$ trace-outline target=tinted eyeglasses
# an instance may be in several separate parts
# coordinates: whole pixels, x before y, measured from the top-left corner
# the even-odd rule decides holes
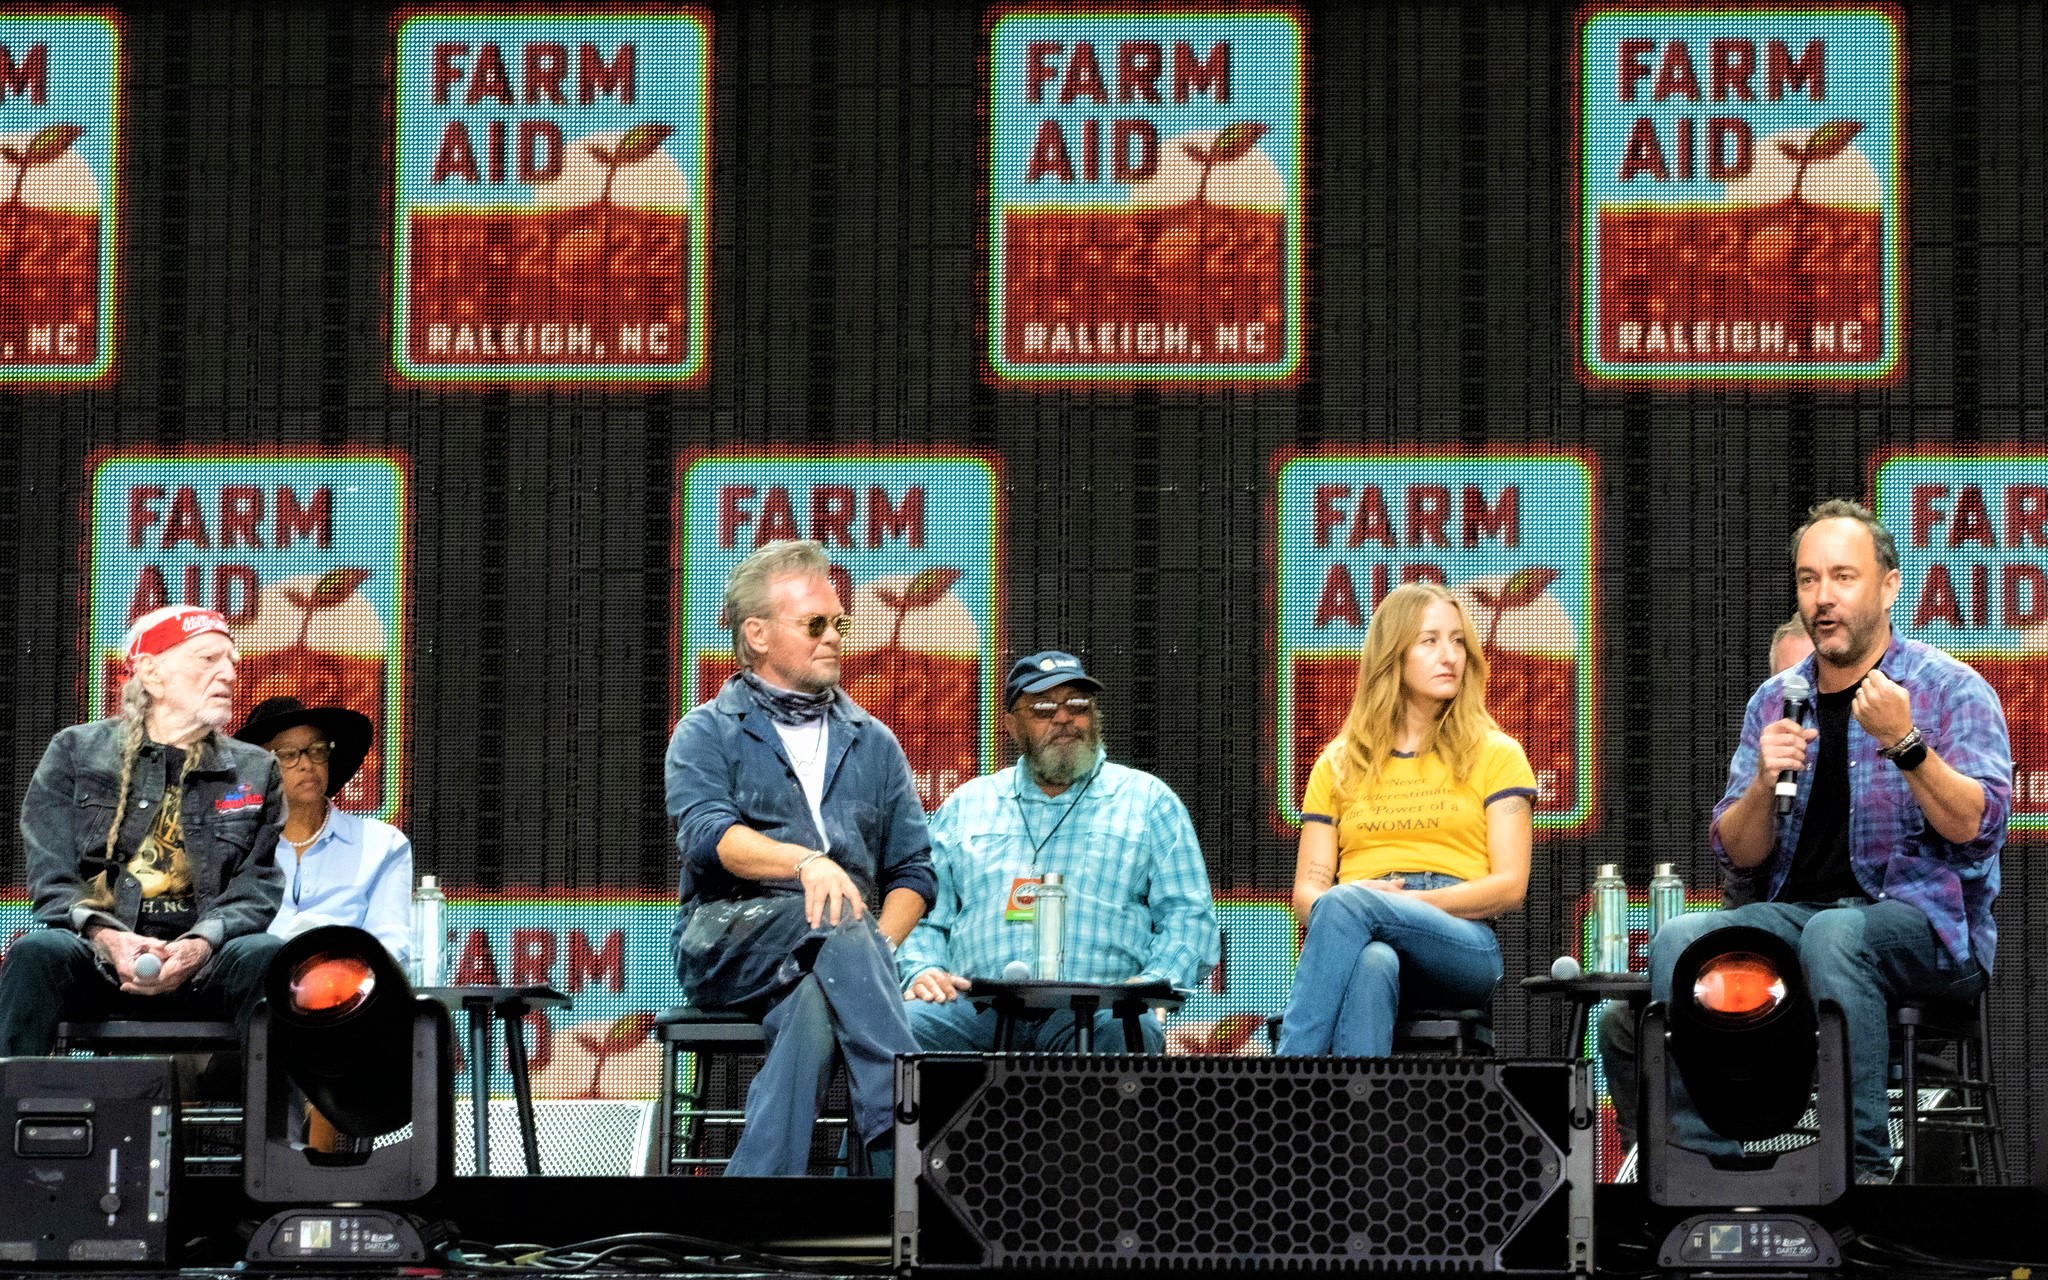
[[[303,748],[283,748],[274,752],[282,768],[290,769],[304,756],[315,764],[324,764],[328,762],[335,745],[332,741],[312,743]]]
[[[848,637],[853,627],[853,620],[849,614],[830,615],[814,614],[799,618],[786,618],[781,620],[794,624],[814,640],[822,637],[827,627],[836,630],[842,639]]]
[[[1060,701],[1043,700],[1024,704],[1023,709],[1037,719],[1044,721],[1054,719],[1062,709],[1078,718],[1089,714],[1092,710],[1095,699],[1089,696],[1074,696]]]

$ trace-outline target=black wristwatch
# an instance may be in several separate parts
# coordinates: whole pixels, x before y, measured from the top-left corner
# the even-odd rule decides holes
[[[1880,750],[1880,755],[1891,761],[1902,771],[1911,772],[1923,763],[1928,753],[1927,743],[1918,728],[1914,726],[1892,748]]]

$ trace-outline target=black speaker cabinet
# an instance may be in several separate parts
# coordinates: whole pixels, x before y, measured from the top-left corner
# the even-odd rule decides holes
[[[164,1057],[86,1059],[21,1057],[0,1059],[0,1116],[8,1128],[0,1147],[0,1263],[139,1264],[165,1261],[175,1102],[171,1059]]]
[[[1178,1268],[1202,1265],[1278,1270],[1368,1268],[1378,1271],[1591,1272],[1594,1135],[1584,1066],[1571,1062],[1436,1058],[1350,1059],[1040,1055],[930,1055],[898,1059],[895,1264],[915,1269]]]

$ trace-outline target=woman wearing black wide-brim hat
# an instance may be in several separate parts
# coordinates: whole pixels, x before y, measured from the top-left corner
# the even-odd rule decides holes
[[[374,735],[373,723],[358,711],[336,706],[309,707],[289,695],[270,698],[255,706],[234,737],[265,747],[277,756],[283,774],[287,811],[278,858],[285,880],[283,901],[269,931],[287,938],[319,925],[340,924],[363,928],[378,938],[401,966],[409,964],[409,912],[413,852],[408,838],[389,824],[338,808],[332,801],[365,761]]]

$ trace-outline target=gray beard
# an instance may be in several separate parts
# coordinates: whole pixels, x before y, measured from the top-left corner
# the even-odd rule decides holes
[[[1025,749],[1024,757],[1034,778],[1043,783],[1058,787],[1070,786],[1088,774],[1095,764],[1100,736],[1092,727],[1090,732],[1077,740]]]

